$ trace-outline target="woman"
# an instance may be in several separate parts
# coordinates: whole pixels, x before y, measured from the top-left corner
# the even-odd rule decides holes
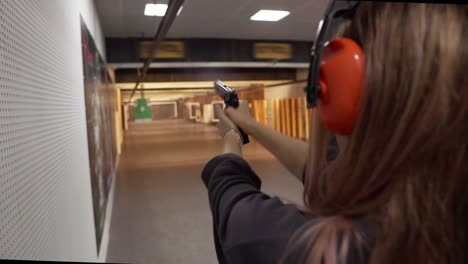
[[[284,136],[255,122],[250,116],[244,103],[238,109],[228,108],[221,113],[220,132],[224,140],[224,154],[211,160],[203,170],[202,177],[208,189],[213,219],[216,248],[220,263],[468,263],[468,162],[467,158],[468,114],[468,5],[364,2],[359,4],[350,22],[345,25],[342,35],[355,41],[362,48],[365,66],[363,91],[357,120],[350,135],[337,135],[339,153],[334,161],[327,162],[325,152],[330,134],[318,120],[313,126],[309,146],[301,141]],[[260,192],[261,181],[242,158],[242,145],[237,126],[261,143],[301,180],[304,174],[304,193],[305,211]]]

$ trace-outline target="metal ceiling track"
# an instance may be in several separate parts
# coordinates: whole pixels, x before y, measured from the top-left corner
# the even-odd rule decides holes
[[[153,55],[160,45],[166,36],[176,17],[179,10],[182,6],[185,0],[170,0],[168,4],[168,8],[166,13],[158,27],[158,29],[153,39],[153,43],[150,54],[149,58],[145,61],[143,66],[139,72],[140,72],[136,83],[129,100],[128,103],[130,103],[140,84],[142,82],[145,80],[146,74],[153,60]]]

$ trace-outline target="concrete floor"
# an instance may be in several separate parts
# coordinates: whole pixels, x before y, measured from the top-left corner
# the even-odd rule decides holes
[[[203,264],[217,263],[212,236],[211,214],[209,209],[207,193],[200,177],[201,171],[206,162],[221,152],[221,141],[215,127],[178,120],[168,120],[149,123],[132,123],[125,136],[125,141],[117,174],[114,205],[110,230],[110,237],[107,261],[122,263],[145,263],[178,264],[182,263]],[[263,190],[271,195],[275,195],[287,200],[300,203],[302,190],[302,185],[270,154],[261,146],[253,141],[244,148],[244,156],[263,181]]]

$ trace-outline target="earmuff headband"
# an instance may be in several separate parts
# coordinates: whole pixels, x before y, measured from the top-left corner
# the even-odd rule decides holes
[[[320,94],[319,74],[320,70],[321,55],[323,48],[329,39],[334,25],[338,18],[346,17],[354,14],[355,10],[359,3],[359,1],[341,1],[333,0],[327,10],[324,19],[320,23],[317,33],[316,41],[314,43],[311,52],[311,58],[309,70],[308,83],[305,89],[307,96],[308,107],[313,108],[317,106],[317,101]]]

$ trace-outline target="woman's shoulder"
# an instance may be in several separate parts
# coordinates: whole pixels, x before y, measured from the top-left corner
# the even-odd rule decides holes
[[[327,259],[325,263],[362,264],[367,263],[372,241],[373,223],[372,219],[366,216],[357,216],[349,218],[342,216],[329,216],[325,217],[316,217],[308,222],[296,231],[292,237],[285,253],[282,257],[281,264],[296,263],[320,263],[319,259]]]
[[[235,261],[229,263],[276,263],[295,231],[307,222],[308,216],[300,211],[296,205],[291,204],[287,204],[277,197],[272,197],[264,193],[260,192],[259,193],[250,195],[242,199],[233,207],[226,230],[225,242],[226,248],[226,257],[229,259],[235,258]]]
[[[231,212],[230,223],[230,228],[229,232],[235,233],[240,230],[254,235],[257,237],[265,238],[281,236],[288,236],[300,226],[307,222],[310,217],[301,211],[297,205],[284,203],[280,198],[270,196],[262,192],[259,192],[248,196],[239,201],[233,208]],[[276,232],[271,232],[273,230]]]
[[[284,203],[277,197],[271,197],[263,193],[259,193],[244,198],[233,208],[226,233],[226,245],[230,245],[225,253],[228,258],[233,257],[238,261],[242,261],[242,263],[277,263],[281,259],[285,263],[305,263],[304,258],[310,249],[311,244],[307,241],[313,237],[310,237],[304,240],[295,240],[298,236],[310,234],[307,229],[312,228],[320,223],[321,217],[302,211],[297,205]],[[350,245],[348,253],[347,262],[351,264],[365,263],[366,259],[367,246],[363,246],[363,250],[358,249],[353,241]],[[370,243],[369,238],[370,227],[368,218],[357,218],[352,220],[361,235],[359,239],[367,245]],[[296,245],[287,257],[285,254],[295,243]]]

